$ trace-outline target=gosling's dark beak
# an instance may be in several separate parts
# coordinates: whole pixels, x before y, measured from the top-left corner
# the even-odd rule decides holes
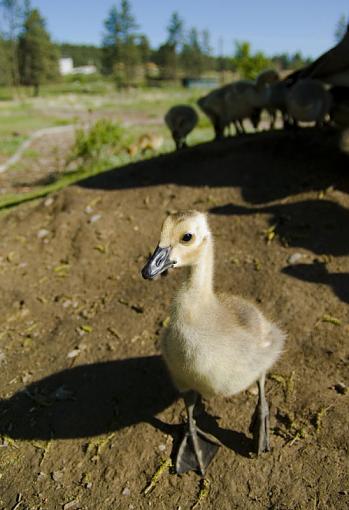
[[[148,260],[141,273],[144,279],[152,279],[174,265],[174,262],[169,259],[171,248],[169,247],[162,247],[158,246],[154,252]]]

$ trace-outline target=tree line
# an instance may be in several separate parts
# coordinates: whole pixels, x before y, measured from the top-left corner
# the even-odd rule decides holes
[[[236,42],[230,57],[222,54],[216,57],[213,53],[209,29],[200,31],[194,27],[187,28],[178,12],[173,12],[167,26],[167,39],[156,49],[151,48],[149,40],[146,35],[139,32],[137,22],[132,12],[130,0],[120,0],[120,6],[114,5],[109,12],[104,24],[104,34],[100,56],[100,60],[97,64],[103,73],[107,75],[113,75],[118,82],[129,83],[136,79],[141,66],[145,66],[150,62],[155,63],[159,71],[159,78],[166,80],[175,80],[180,76],[201,77],[204,73],[228,71],[237,71],[242,78],[253,78],[262,70],[269,66],[276,66],[280,69],[294,69],[308,63],[309,59],[304,58],[300,52],[290,55],[285,53],[268,58],[261,50],[253,54],[249,42]],[[151,73],[151,68],[147,71]]]
[[[269,57],[260,51],[253,53],[249,42],[236,42],[229,56],[220,51],[221,55],[214,55],[209,31],[186,26],[178,12],[172,13],[166,28],[166,40],[157,48],[152,48],[148,36],[140,31],[129,0],[120,0],[115,3],[107,14],[104,24],[104,31],[101,46],[69,44],[54,44],[47,29],[45,21],[38,9],[31,9],[30,0],[0,0],[0,64],[0,84],[10,84],[14,87],[21,85],[33,86],[35,95],[39,93],[41,83],[57,81],[59,77],[58,61],[61,56],[72,57],[75,66],[95,64],[99,73],[111,78],[120,86],[141,83],[148,79],[159,80],[177,80],[182,76],[198,77],[226,71],[237,72],[242,78],[253,78],[263,69],[272,66],[282,70],[299,68],[310,61],[299,52],[292,55],[285,53]],[[342,16],[336,28],[336,37],[340,36],[345,20]]]
[[[0,19],[2,20],[0,36],[0,84],[9,84],[15,87],[22,85],[33,86],[35,95],[39,94],[40,85],[44,82],[57,80],[59,74],[58,69],[59,50],[52,41],[46,28],[45,21],[38,10],[31,8],[29,0],[0,0]]]

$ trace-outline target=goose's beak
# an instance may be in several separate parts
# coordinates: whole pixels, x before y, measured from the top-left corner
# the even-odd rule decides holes
[[[175,262],[170,260],[171,247],[163,247],[157,246],[154,252],[150,257],[141,272],[144,279],[152,279],[156,276],[162,273],[171,267],[175,265]]]

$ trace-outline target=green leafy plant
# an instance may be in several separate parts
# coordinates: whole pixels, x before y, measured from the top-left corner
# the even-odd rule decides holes
[[[90,162],[100,158],[105,159],[120,151],[122,140],[123,142],[124,131],[121,126],[106,119],[100,119],[88,130],[81,128],[77,129],[75,137],[75,141],[72,150],[72,160],[81,158],[85,162]]]

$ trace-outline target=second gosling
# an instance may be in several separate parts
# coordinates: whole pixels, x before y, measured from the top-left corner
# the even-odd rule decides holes
[[[176,146],[176,150],[179,150],[183,148],[187,147],[186,138],[193,129],[194,129],[198,122],[198,116],[195,110],[191,106],[187,105],[176,105],[169,109],[164,118],[166,124],[170,131]]]
[[[214,253],[212,235],[205,214],[195,211],[187,211],[169,215],[163,224],[158,246],[142,270],[142,276],[146,279],[153,279],[170,268],[188,267],[187,275],[173,302],[170,323],[162,339],[162,353],[174,382],[184,397],[188,418],[187,431],[179,449],[176,461],[176,472],[181,473],[191,470],[198,470],[203,476],[206,468],[216,452],[217,446],[211,436],[197,428],[194,417],[194,408],[199,395],[210,397],[218,394],[229,396],[240,393],[257,380],[259,393],[254,422],[254,437],[256,441],[258,454],[269,450],[269,411],[264,389],[266,373],[278,358],[283,348],[285,334],[274,324],[267,319],[255,305],[240,297],[215,293],[213,283]]]

